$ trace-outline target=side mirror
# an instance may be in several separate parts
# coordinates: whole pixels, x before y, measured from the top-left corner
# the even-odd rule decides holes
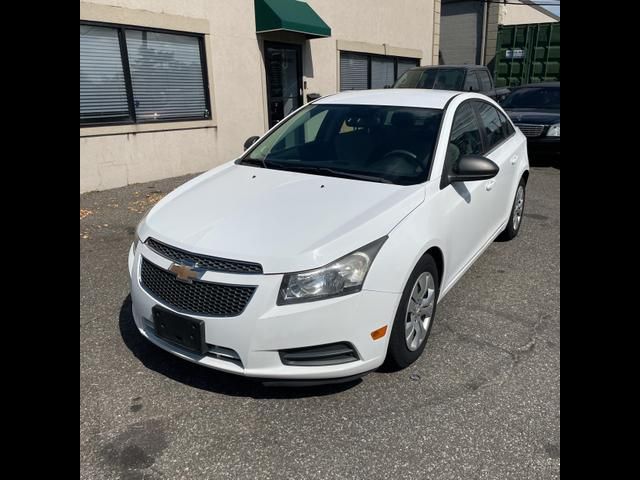
[[[255,143],[260,137],[258,136],[250,136],[244,143],[244,149],[245,151]]]
[[[449,183],[471,181],[484,180],[492,178],[498,174],[500,168],[494,162],[487,158],[477,155],[466,155],[459,160],[452,172],[448,174]]]

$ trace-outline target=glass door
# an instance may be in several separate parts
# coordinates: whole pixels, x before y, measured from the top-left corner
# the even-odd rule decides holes
[[[290,113],[302,105],[301,45],[265,42],[264,46],[267,87],[267,96],[269,116],[269,129]]]

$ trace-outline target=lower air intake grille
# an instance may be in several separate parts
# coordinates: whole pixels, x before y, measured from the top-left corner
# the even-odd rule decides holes
[[[299,366],[321,366],[342,364],[358,360],[359,358],[355,349],[351,344],[345,342],[308,347],[284,350],[280,350],[279,353],[282,363],[286,365]]]
[[[174,274],[157,266],[143,258],[141,268],[141,286],[154,297],[165,304],[183,312],[197,315],[223,317],[237,316],[243,312],[256,289],[256,286],[241,286],[222,284],[195,280],[191,283],[185,283],[178,280]]]
[[[208,352],[206,354],[215,358],[233,363],[241,367],[243,366],[242,362],[238,354],[234,350],[224,347],[207,344]]]

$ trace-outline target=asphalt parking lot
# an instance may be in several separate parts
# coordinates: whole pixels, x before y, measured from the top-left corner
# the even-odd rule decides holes
[[[408,369],[398,372],[373,372],[360,381],[344,385],[306,388],[268,388],[256,382],[207,369],[181,360],[147,342],[135,329],[130,309],[127,256],[137,222],[158,199],[191,177],[183,177],[81,195],[80,246],[80,449],[81,479],[390,479],[559,479],[560,452],[559,411],[560,356],[559,261],[560,229],[560,169],[544,161],[531,169],[521,235],[511,242],[495,242],[439,305],[432,334],[422,357]]]

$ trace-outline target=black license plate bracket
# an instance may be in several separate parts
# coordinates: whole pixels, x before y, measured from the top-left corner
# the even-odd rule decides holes
[[[195,319],[177,314],[161,308],[154,307],[152,311],[155,330],[157,336],[162,339],[177,345],[188,350],[202,355],[206,354],[207,350],[205,339],[205,325],[203,320]]]

